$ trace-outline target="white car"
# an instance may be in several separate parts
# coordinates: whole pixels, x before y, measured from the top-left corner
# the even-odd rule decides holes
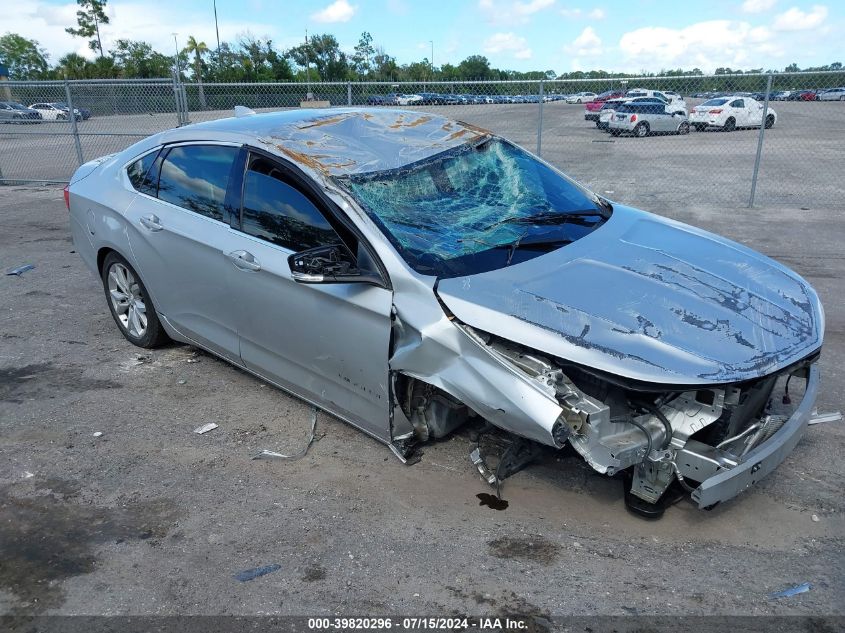
[[[568,96],[565,103],[572,104],[579,104],[592,101],[596,97],[596,93],[590,92],[580,92]]]
[[[599,112],[599,118],[596,122],[596,126],[600,129],[607,131],[609,124],[613,117],[618,106],[622,104],[633,103],[659,103],[663,104],[667,114],[675,114],[686,117],[687,115],[686,104],[682,102],[681,104],[668,102],[657,94],[653,96],[627,96],[623,98],[608,100]]]
[[[41,113],[43,120],[68,120],[69,108],[60,106],[56,103],[42,102],[31,104],[28,108],[36,110]],[[74,108],[74,115],[77,121],[83,119],[78,109]]]
[[[398,105],[414,105],[419,104],[423,101],[423,97],[419,95],[415,94],[402,94],[397,96],[396,101]]]
[[[626,97],[633,98],[638,98],[647,97],[659,99],[674,107],[674,109],[667,107],[667,112],[671,113],[678,112],[683,112],[685,115],[687,111],[687,106],[682,96],[677,93],[670,91],[663,91],[640,88],[634,88],[627,91]]]
[[[836,88],[832,88],[819,93],[817,96],[817,100],[822,101],[845,101],[845,87],[840,87]]]
[[[720,128],[725,131],[732,131],[738,128],[758,127],[764,122],[763,109],[763,104],[750,97],[734,95],[711,99],[695,107],[689,115],[689,122],[698,131],[702,131],[708,128]],[[765,116],[765,125],[766,129],[773,127],[777,119],[776,111],[769,107]]]

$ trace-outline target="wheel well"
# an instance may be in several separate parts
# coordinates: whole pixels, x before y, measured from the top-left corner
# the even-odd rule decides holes
[[[97,270],[102,274],[103,265],[104,261],[108,254],[112,252],[117,252],[113,249],[106,247],[102,247],[97,253]]]

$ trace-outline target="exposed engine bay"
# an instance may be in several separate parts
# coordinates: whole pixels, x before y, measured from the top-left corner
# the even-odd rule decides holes
[[[657,504],[675,481],[696,500],[696,488],[701,482],[737,466],[745,456],[768,440],[787,422],[792,412],[790,391],[800,401],[807,381],[809,367],[817,358],[817,354],[778,373],[742,383],[670,390],[656,385],[630,382],[555,359],[458,322],[453,322],[490,353],[528,377],[558,402],[563,412],[554,425],[551,435],[555,448],[562,448],[568,442],[596,472],[610,476],[623,474],[630,483],[629,495],[646,504]],[[401,408],[414,427],[413,441],[444,437],[465,423],[475,412],[441,389],[412,378],[403,377],[399,382]],[[487,467],[477,450],[471,458],[489,484],[497,486],[501,479]]]

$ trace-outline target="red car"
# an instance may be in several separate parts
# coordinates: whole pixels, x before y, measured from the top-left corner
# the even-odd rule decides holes
[[[602,93],[595,97],[594,100],[585,104],[585,120],[597,122],[599,119],[599,112],[607,100],[624,97],[625,92],[620,90],[610,90]]]
[[[817,92],[814,90],[804,90],[799,95],[799,99],[803,101],[815,101],[819,100]]]

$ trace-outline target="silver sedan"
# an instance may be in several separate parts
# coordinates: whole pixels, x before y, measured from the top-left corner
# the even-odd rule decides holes
[[[603,199],[520,147],[485,130],[425,113],[383,109],[332,109],[255,114],[242,109],[238,116],[163,132],[79,168],[67,189],[71,228],[77,252],[102,283],[107,305],[121,333],[135,346],[154,347],[172,340],[198,346],[328,411],[388,445],[401,460],[411,462],[420,443],[447,435],[476,415],[502,430],[512,441],[506,468],[491,469],[479,450],[471,458],[488,482],[496,485],[542,446],[554,452],[570,444],[598,473],[627,475],[629,507],[653,515],[675,481],[704,509],[736,496],[778,466],[803,435],[819,388],[817,361],[823,338],[823,312],[815,291],[800,277],[777,262],[713,234]],[[773,400],[788,379],[796,397],[792,408],[776,409]]]

